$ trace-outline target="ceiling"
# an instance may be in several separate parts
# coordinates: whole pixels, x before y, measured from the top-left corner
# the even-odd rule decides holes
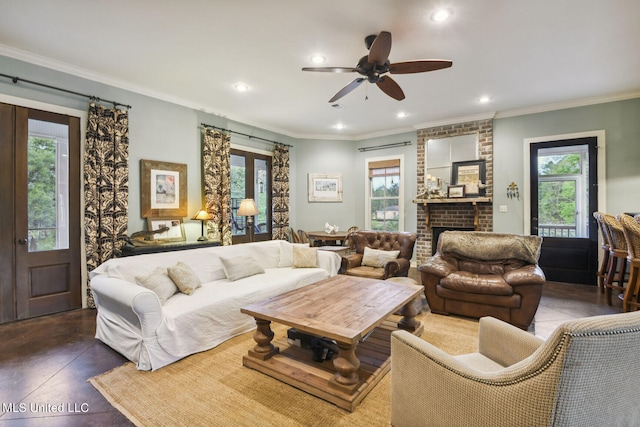
[[[637,0],[548,0],[526,1],[500,0],[324,0],[320,2],[288,0],[184,0],[88,1],[66,0],[0,0],[0,54],[39,64],[297,138],[361,139],[498,114],[503,116],[640,96],[640,52],[636,45],[640,37],[640,5]],[[327,101],[359,74],[301,72],[301,68],[311,66],[310,56],[319,52],[327,58],[323,66],[353,67],[366,52],[364,37],[384,30],[392,33],[391,63],[417,59],[452,59],[452,68],[425,73],[392,76],[407,95],[401,102],[384,95],[374,84],[365,83],[338,101],[339,109]],[[442,4],[454,13],[448,21],[436,23],[429,16]],[[240,93],[233,88],[240,81],[250,86],[248,92]],[[478,102],[483,95],[491,99],[486,104]]]

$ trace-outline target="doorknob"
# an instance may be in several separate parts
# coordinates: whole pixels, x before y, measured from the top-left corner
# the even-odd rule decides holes
[[[28,240],[27,238],[22,238],[18,240],[18,243],[22,245],[23,245],[27,244]]]

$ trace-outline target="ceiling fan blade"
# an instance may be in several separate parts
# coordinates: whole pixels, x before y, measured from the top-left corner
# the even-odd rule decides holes
[[[388,76],[382,76],[376,84],[384,93],[393,98],[399,101],[404,99],[405,95],[399,85],[392,79]]]
[[[357,78],[344,87],[329,100],[330,103],[335,101],[341,98],[352,91],[360,85],[365,79],[363,78]]]
[[[344,73],[353,72],[357,72],[358,70],[357,68],[347,67],[305,67],[301,69],[304,71],[323,72]]]
[[[453,62],[449,60],[417,60],[415,61],[411,61],[389,64],[389,72],[393,74],[405,74],[418,73],[438,70],[451,67]]]
[[[372,64],[380,65],[384,65],[388,58],[390,53],[391,47],[392,42],[391,33],[384,31],[382,31],[376,38],[373,42],[370,48],[370,52],[368,56],[368,62]]]

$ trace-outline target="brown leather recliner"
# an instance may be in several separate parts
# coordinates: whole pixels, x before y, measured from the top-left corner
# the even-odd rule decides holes
[[[546,278],[542,270],[537,264],[539,258],[542,238],[538,236],[523,236],[519,235],[481,232],[447,231],[440,235],[436,254],[425,261],[419,268],[428,304],[432,312],[440,314],[455,314],[472,317],[492,316],[526,330],[530,325],[537,310]]]
[[[355,253],[343,257],[341,266],[340,273],[350,275],[384,280],[390,277],[407,276],[409,271],[410,262],[417,237],[416,233],[408,232],[392,232],[365,230],[359,230],[352,234],[351,238],[355,248]],[[381,267],[375,267],[367,265],[362,265],[364,252],[366,247],[377,250],[392,251],[399,251],[397,258],[388,261]]]

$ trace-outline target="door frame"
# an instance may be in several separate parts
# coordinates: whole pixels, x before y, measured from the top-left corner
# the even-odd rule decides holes
[[[530,235],[531,225],[531,195],[530,186],[531,182],[530,175],[530,146],[537,143],[593,137],[597,138],[596,147],[597,151],[598,185],[598,194],[597,207],[599,212],[606,212],[606,149],[605,130],[590,131],[537,137],[524,139],[523,190],[523,235]],[[598,263],[601,263],[602,254],[600,250],[598,253]],[[602,243],[600,234],[598,236],[598,244]]]
[[[87,308],[87,289],[88,275],[86,267],[86,251],[84,243],[85,234],[84,231],[84,181],[83,177],[84,171],[84,145],[86,137],[86,131],[88,116],[88,110],[79,110],[71,108],[13,96],[0,93],[0,102],[27,108],[41,110],[71,116],[79,117],[80,121],[80,175],[78,178],[79,182],[80,194],[80,250],[81,282],[81,295],[83,308]]]

